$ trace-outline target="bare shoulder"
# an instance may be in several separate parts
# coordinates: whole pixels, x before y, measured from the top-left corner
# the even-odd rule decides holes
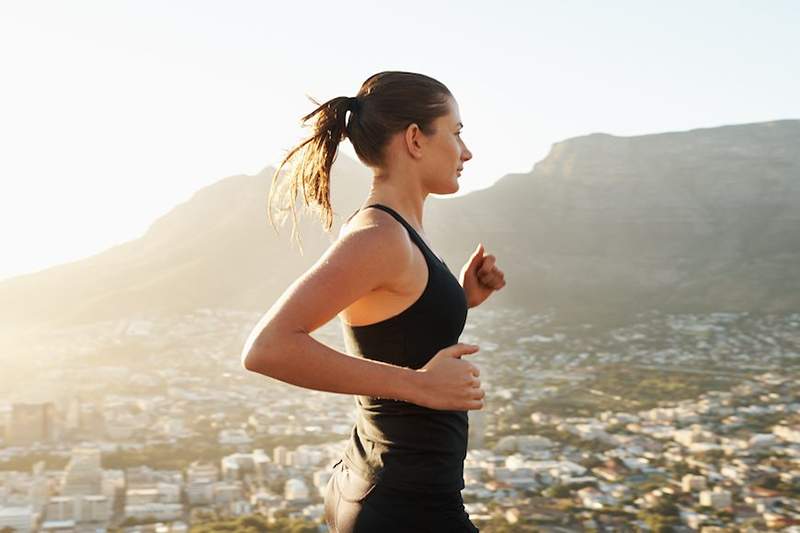
[[[410,251],[410,241],[404,227],[393,217],[388,213],[379,209],[362,209],[340,227],[339,240],[351,234],[357,234],[381,240],[386,240],[388,245],[394,245],[402,250]]]
[[[412,255],[403,227],[394,220],[389,221],[379,213],[358,213],[340,232],[339,236],[307,271],[291,284],[273,305],[263,319],[264,327],[274,331],[311,332],[330,321],[340,312],[375,291],[388,287],[407,272]]]
[[[358,253],[353,256],[359,260],[365,260],[385,273],[389,280],[406,271],[414,259],[413,252],[413,245],[404,227],[388,213],[379,209],[363,209],[341,226],[336,244],[346,247],[351,250],[358,249]]]

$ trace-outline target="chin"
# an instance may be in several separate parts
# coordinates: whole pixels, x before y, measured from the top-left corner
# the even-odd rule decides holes
[[[458,183],[456,182],[449,187],[447,188],[443,188],[435,192],[437,193],[434,194],[445,195],[452,194],[458,192],[459,188],[460,188]]]
[[[460,185],[457,177],[449,182],[439,182],[434,190],[430,190],[431,194],[442,195],[446,195],[455,193],[460,190]]]

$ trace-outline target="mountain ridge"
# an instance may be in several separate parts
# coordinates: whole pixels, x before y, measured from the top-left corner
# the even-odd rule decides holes
[[[624,137],[599,132],[558,141],[530,172],[506,174],[492,186],[454,198],[431,198],[425,210],[426,234],[456,272],[480,240],[507,274],[508,288],[493,295],[494,305],[521,305],[534,310],[556,307],[568,314],[589,314],[612,308],[627,313],[652,305],[672,310],[720,309],[778,311],[800,308],[800,243],[797,208],[800,203],[800,120],[790,119]],[[364,167],[340,152],[334,165],[331,196],[335,214],[334,228],[326,234],[310,213],[298,218],[305,254],[300,256],[288,240],[289,225],[276,235],[266,219],[267,196],[274,168],[269,165],[256,174],[229,176],[195,191],[189,198],[155,219],[142,236],[89,257],[0,281],[0,335],[154,312],[168,314],[215,306],[263,310],[330,245],[341,222],[360,205],[368,191],[371,173]]]

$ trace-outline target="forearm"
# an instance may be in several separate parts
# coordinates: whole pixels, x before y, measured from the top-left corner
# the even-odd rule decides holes
[[[330,392],[387,398],[413,402],[415,387],[415,370],[386,363],[352,356],[332,349],[303,332],[297,332],[272,341],[257,343],[245,351],[242,364],[249,370],[299,387]]]

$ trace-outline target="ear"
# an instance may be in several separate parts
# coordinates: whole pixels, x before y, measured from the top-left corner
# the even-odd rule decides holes
[[[404,138],[407,149],[412,157],[418,159],[422,157],[422,153],[425,142],[425,136],[422,131],[416,123],[412,123],[405,129]]]

